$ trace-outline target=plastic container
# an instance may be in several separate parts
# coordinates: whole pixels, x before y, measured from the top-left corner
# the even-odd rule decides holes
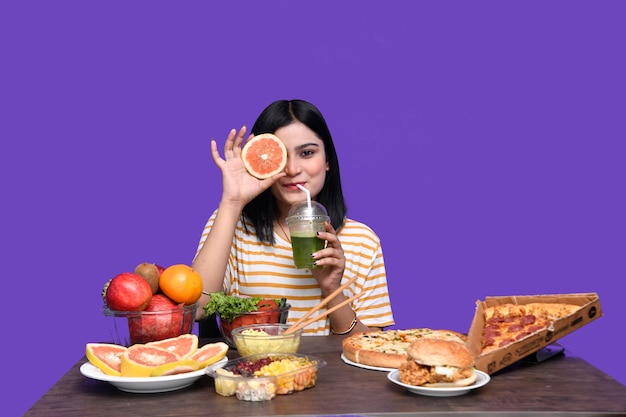
[[[302,329],[298,331],[288,334],[283,333],[291,326],[286,324],[259,324],[257,325],[242,326],[232,330],[232,336],[235,345],[238,351],[241,356],[248,356],[260,354],[275,353],[297,353],[300,343],[302,333]]]
[[[317,237],[317,233],[325,231],[325,223],[330,220],[325,207],[316,201],[308,201],[306,202],[297,204],[291,207],[286,217],[286,221],[289,228],[291,241],[294,264],[298,269],[313,269],[317,268],[311,254],[324,248],[325,241]]]
[[[152,311],[118,311],[112,310],[105,306],[103,310],[104,315],[110,319],[110,333],[113,343],[125,346],[129,346],[135,344],[156,341],[191,333],[194,325],[196,312],[198,304],[196,303],[191,305],[184,305],[170,310]]]
[[[225,363],[208,367],[206,373],[215,379],[215,389],[218,394],[224,396],[236,396],[239,400],[250,401],[263,401],[270,400],[276,396],[290,394],[314,387],[317,382],[318,370],[327,363],[323,360],[310,355],[275,353],[253,355],[231,360]],[[254,373],[236,374],[241,371],[259,369]],[[272,368],[280,369],[271,373]],[[261,367],[261,363],[266,365]]]

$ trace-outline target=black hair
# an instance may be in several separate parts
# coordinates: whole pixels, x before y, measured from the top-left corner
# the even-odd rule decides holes
[[[324,143],[327,164],[329,169],[326,174],[325,182],[320,192],[315,199],[327,209],[330,221],[335,230],[339,230],[345,220],[347,209],[342,190],[338,159],[334,143],[326,122],[320,111],[312,104],[303,100],[279,100],[272,103],[262,111],[252,128],[252,134],[257,135],[263,133],[274,133],[279,129],[297,121],[303,124],[313,131]],[[249,220],[255,228],[258,239],[262,242],[274,244],[273,225],[274,221],[278,219],[277,203],[269,188],[247,204],[242,211],[244,229],[248,232],[245,219]]]

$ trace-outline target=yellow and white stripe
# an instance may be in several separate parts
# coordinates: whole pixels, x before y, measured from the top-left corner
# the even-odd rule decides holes
[[[308,270],[296,269],[293,262],[291,244],[275,233],[275,246],[258,241],[252,224],[248,223],[247,227],[251,234],[245,234],[241,220],[237,225],[225,277],[224,285],[228,294],[273,298],[286,298],[291,305],[288,322],[293,323],[323,299],[318,283]],[[366,225],[348,218],[338,234],[346,259],[343,283],[356,275],[356,281],[344,291],[346,298],[365,290],[366,294],[353,302],[352,306],[361,322],[369,326],[386,327],[394,324],[388,291],[384,261],[379,237]],[[328,318],[324,318],[305,327],[303,335],[326,335],[330,333],[330,324]],[[205,241],[216,215],[215,211],[205,226],[198,247],[198,252]]]

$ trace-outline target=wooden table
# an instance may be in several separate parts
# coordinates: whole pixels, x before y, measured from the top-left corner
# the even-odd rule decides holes
[[[387,373],[358,368],[344,363],[341,359],[341,338],[337,336],[303,336],[300,352],[317,356],[325,360],[328,364],[319,370],[317,386],[291,395],[280,395],[267,402],[248,402],[238,400],[234,397],[221,397],[215,393],[213,379],[205,375],[188,388],[172,392],[152,394],[133,394],[120,391],[108,383],[92,380],[83,376],[78,367],[87,360],[83,357],[41,398],[26,412],[25,416],[135,416],[140,415],[163,416],[297,416],[315,415],[388,416],[411,415],[423,412],[430,416],[451,415],[483,415],[518,416],[543,412],[551,416],[575,415],[580,416],[626,415],[626,387],[583,360],[566,352],[539,364],[517,363],[493,375],[489,384],[462,396],[454,397],[430,397],[413,394],[387,380]],[[239,356],[236,351],[230,351],[228,355],[231,359]],[[201,338],[201,345],[209,341]]]

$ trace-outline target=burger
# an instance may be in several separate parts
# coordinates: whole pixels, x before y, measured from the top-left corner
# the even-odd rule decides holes
[[[416,386],[433,387],[459,387],[468,386],[474,383],[477,377],[474,367],[474,356],[465,344],[457,341],[429,338],[424,338],[413,341],[407,350],[407,361],[399,367],[399,380],[403,383]]]

